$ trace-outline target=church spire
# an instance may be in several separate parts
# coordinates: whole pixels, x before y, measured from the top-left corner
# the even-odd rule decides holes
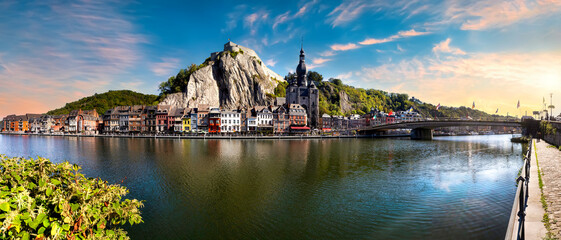
[[[299,63],[296,70],[298,86],[305,86],[307,82],[307,79],[306,74],[307,76],[307,71],[305,63],[305,54],[303,48],[303,42],[301,46],[301,47]]]

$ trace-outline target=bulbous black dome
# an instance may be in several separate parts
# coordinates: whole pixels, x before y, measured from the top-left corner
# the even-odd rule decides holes
[[[305,55],[303,49],[301,49],[300,54],[300,60],[296,70],[297,75],[302,76],[300,75],[304,75],[308,72],[307,71],[305,63]]]

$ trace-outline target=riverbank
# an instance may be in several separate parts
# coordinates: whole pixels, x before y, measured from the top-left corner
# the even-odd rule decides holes
[[[69,137],[105,138],[144,138],[148,139],[152,138],[159,139],[226,139],[224,140],[233,139],[258,139],[262,140],[289,139],[328,139],[351,138],[397,138],[410,137],[410,134],[388,135],[347,135],[335,136],[313,135],[270,136],[248,135],[238,135],[240,136],[232,135],[184,135],[92,135],[70,134],[47,134],[25,133],[10,133],[2,132],[0,134],[7,135],[30,136],[46,136]]]

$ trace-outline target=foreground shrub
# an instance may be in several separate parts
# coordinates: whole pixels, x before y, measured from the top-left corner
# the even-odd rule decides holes
[[[132,225],[142,222],[139,209],[143,206],[142,201],[126,199],[122,201],[121,197],[129,193],[126,188],[116,184],[109,184],[101,179],[85,178],[79,171],[80,167],[67,162],[55,164],[44,158],[33,159],[9,158],[0,154],[0,219],[3,223],[0,227],[0,239],[128,239],[127,232],[118,227],[127,223]]]

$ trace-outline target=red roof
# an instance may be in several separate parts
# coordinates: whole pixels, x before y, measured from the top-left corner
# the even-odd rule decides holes
[[[296,130],[310,130],[310,128],[308,127],[301,127],[291,126],[291,129]]]
[[[331,128],[322,128],[323,131],[331,131]]]

